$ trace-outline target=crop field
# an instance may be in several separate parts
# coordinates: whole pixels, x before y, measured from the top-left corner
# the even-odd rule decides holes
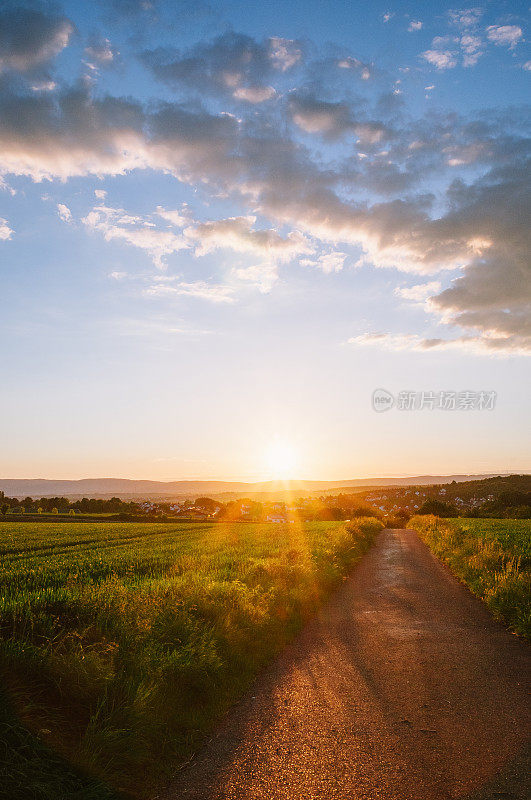
[[[505,621],[513,630],[531,639],[531,520],[451,519],[442,519],[432,516],[418,516],[411,519],[409,525],[414,528],[437,556],[447,564],[455,575],[468,585],[475,595],[483,599],[496,617]]]
[[[302,524],[241,524],[3,523],[0,528],[0,668],[12,710],[0,718],[0,758],[9,797],[49,800],[70,797],[93,799],[111,796],[102,784],[142,797],[146,790],[186,758],[227,707],[247,687],[256,673],[293,635],[367,548],[383,525],[372,518],[351,522],[313,522]],[[65,757],[64,761],[103,782],[88,783],[67,770],[50,770],[50,758],[39,755],[39,749]]]

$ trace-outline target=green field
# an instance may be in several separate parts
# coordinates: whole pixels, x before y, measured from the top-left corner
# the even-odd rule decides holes
[[[484,600],[496,617],[505,621],[513,630],[531,639],[531,520],[443,519],[428,515],[413,517],[408,524],[415,529],[435,554],[448,565],[454,574],[464,582],[479,597]]]
[[[260,667],[289,640],[366,549],[383,525],[372,518],[352,523],[318,522],[300,524],[179,524],[3,523],[0,528],[1,579],[0,592],[0,667],[13,710],[0,717],[0,753],[7,797],[52,800],[71,797],[87,800],[112,796],[100,785],[75,775],[66,764],[71,763],[108,784],[140,797],[191,752],[218,717],[247,686]],[[50,752],[65,756],[61,766],[51,768]]]

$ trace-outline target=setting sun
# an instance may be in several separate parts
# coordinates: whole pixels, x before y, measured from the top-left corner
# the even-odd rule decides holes
[[[268,471],[273,478],[280,479],[287,479],[293,477],[293,471],[297,465],[297,455],[295,450],[291,444],[281,439],[274,439],[268,446],[266,452],[266,464]]]

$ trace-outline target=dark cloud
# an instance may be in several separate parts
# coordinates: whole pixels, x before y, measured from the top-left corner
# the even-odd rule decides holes
[[[229,31],[215,38],[212,42],[199,44],[186,53],[181,53],[171,49],[161,48],[144,51],[141,56],[142,61],[158,79],[175,86],[183,86],[201,92],[237,96],[244,90],[250,92],[255,91],[255,98],[259,97],[259,89],[267,88],[267,82],[272,76],[289,70],[300,60],[302,53],[299,43],[293,41],[274,37],[261,44],[247,35]],[[239,99],[250,99],[250,95]],[[267,95],[262,99],[270,99]],[[250,102],[260,101],[256,99]]]
[[[65,17],[45,14],[39,11],[26,8],[7,9],[0,11],[0,70],[13,70],[19,72],[27,72],[50,61],[67,46],[74,29],[72,22]]]

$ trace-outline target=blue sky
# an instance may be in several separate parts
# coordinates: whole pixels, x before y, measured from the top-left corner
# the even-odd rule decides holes
[[[7,477],[77,477],[109,475],[163,479],[198,478],[259,479],[275,475],[267,454],[272,441],[292,449],[294,477],[331,479],[363,476],[528,469],[525,435],[529,397],[529,109],[526,105],[531,69],[527,4],[495,2],[466,6],[450,3],[255,2],[207,3],[118,0],[102,3],[4,3],[0,12],[0,261],[2,297],[3,388],[0,403],[0,475]],[[371,393],[378,387],[399,391],[497,391],[495,410],[371,410]]]

